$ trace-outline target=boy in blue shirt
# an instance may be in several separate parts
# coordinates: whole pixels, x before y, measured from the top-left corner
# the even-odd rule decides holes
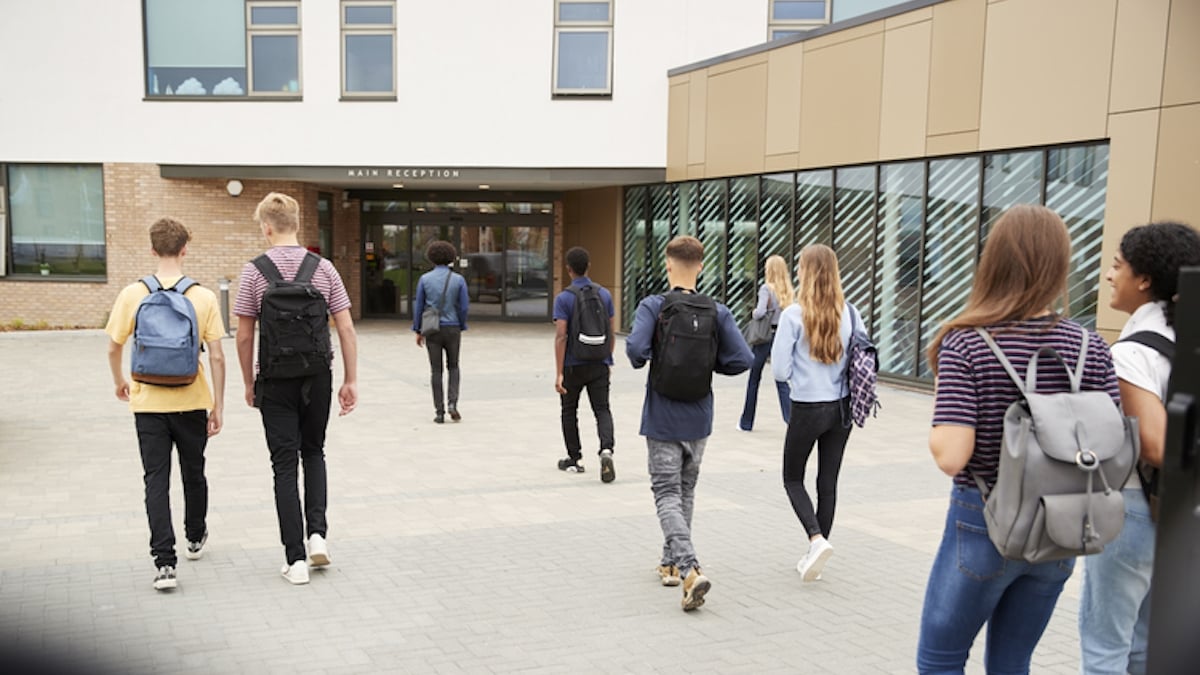
[[[695,488],[706,442],[712,430],[713,400],[711,389],[699,400],[686,401],[667,398],[648,382],[643,409],[640,434],[646,437],[648,449],[648,469],[657,510],[665,540],[659,572],[663,586],[683,585],[682,609],[686,612],[700,607],[712,583],[701,572],[691,540],[691,527]],[[716,352],[713,373],[736,375],[749,369],[754,358],[729,310],[716,302],[715,340]],[[698,276],[702,270],[703,246],[695,237],[681,236],[671,239],[666,248],[666,268],[669,285],[675,291],[694,295]],[[633,367],[639,369],[655,358],[655,333],[665,296],[655,295],[644,299],[638,304],[632,328],[626,342],[626,351]]]

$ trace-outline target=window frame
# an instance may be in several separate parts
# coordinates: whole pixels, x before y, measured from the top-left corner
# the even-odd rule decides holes
[[[398,50],[397,39],[397,0],[340,0],[339,7],[340,96],[342,101],[394,101],[398,100],[397,69],[397,54]],[[347,61],[346,56],[347,38],[353,36],[369,36],[372,35],[383,35],[391,37],[391,91],[356,92],[347,90]],[[390,7],[392,11],[392,20],[390,24],[351,24],[346,22],[346,10],[350,7]]]
[[[832,0],[824,0],[825,10],[824,19],[779,19],[775,18],[776,3],[780,0],[768,0],[767,41],[786,39],[794,35],[788,35],[776,37],[777,32],[785,31],[802,33],[815,28],[827,25],[831,22]]]
[[[300,0],[247,0],[245,4],[246,75],[247,87],[246,98],[276,99],[280,98],[295,99],[303,96],[302,29],[302,14]],[[279,37],[281,36],[295,36],[297,46],[296,60],[297,68],[297,91],[256,91],[254,81],[254,66],[253,37]],[[252,21],[252,10],[257,7],[293,6],[296,10],[296,24],[269,24],[255,25]]]
[[[551,72],[551,93],[554,98],[590,97],[611,98],[613,90],[614,46],[615,38],[615,0],[555,0],[553,8],[554,14],[553,20],[554,30]],[[604,33],[607,38],[607,61],[605,77],[605,86],[601,88],[567,88],[558,86],[558,80],[560,61],[560,36],[564,33]],[[608,17],[607,21],[591,20],[560,20],[561,5],[588,4],[602,4],[608,5]]]
[[[108,260],[109,256],[107,198],[107,190],[104,183],[105,169],[103,164],[88,162],[0,162],[0,281],[24,281],[88,283],[107,282],[109,269]],[[53,274],[22,272],[14,272],[12,259],[13,251],[12,240],[14,223],[12,217],[11,194],[9,190],[8,171],[13,166],[18,167],[82,167],[94,169],[98,172],[100,194],[102,237],[104,244],[104,272],[100,274]]]

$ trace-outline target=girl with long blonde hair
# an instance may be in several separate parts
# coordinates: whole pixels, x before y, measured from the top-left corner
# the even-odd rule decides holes
[[[783,310],[771,351],[772,372],[776,380],[789,382],[791,408],[785,440],[782,472],[785,490],[793,508],[809,539],[809,550],[796,565],[804,581],[816,581],[833,550],[828,540],[832,527],[836,501],[838,476],[850,430],[845,369],[852,327],[863,325],[857,310],[845,301],[836,254],[827,246],[817,244],[804,247],[799,257],[796,302]],[[815,509],[804,484],[805,468],[815,444],[818,452],[817,505]]]
[[[769,314],[773,337],[783,308],[792,303],[794,292],[786,261],[781,256],[773,255],[766,260],[764,267],[765,282],[759,287],[757,303],[751,317],[757,320]],[[741,431],[751,431],[754,423],[761,376],[770,353],[772,341],[770,339],[765,342],[751,346],[754,358],[750,372],[744,406],[737,428]],[[787,382],[775,381],[784,423],[788,422],[790,411],[790,404]]]

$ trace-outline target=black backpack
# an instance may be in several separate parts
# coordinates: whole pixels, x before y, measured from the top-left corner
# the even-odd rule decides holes
[[[580,361],[595,362],[604,362],[612,353],[612,335],[610,318],[598,287],[590,284],[582,287],[572,285],[567,288],[574,294],[575,304],[568,323],[568,347],[572,356]]]
[[[254,259],[253,263],[268,281],[268,287],[263,295],[260,317],[260,337],[259,348],[260,376],[269,379],[299,378],[319,374],[331,367],[331,343],[328,322],[328,305],[322,293],[312,285],[312,279],[321,259],[315,254],[308,251],[293,281],[285,281],[274,263],[265,253]]]
[[[1143,492],[1150,507],[1151,519],[1157,523],[1159,507],[1159,469],[1148,463],[1139,461],[1136,467]],[[1151,331],[1138,331],[1118,341],[1123,342],[1129,342],[1143,345],[1155,350],[1173,363],[1175,351],[1175,343],[1161,334]]]
[[[654,391],[667,398],[687,402],[700,401],[710,395],[712,376],[718,352],[717,311],[715,302],[705,295],[674,290],[663,295],[664,300],[657,319],[653,344],[649,381]]]

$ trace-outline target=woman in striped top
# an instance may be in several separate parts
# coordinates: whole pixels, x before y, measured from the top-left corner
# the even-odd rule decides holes
[[[1056,213],[1041,206],[1021,205],[1008,210],[991,229],[965,310],[945,324],[929,346],[929,361],[937,377],[930,449],[939,468],[954,479],[943,537],[930,574],[922,614],[917,660],[920,673],[962,673],[972,644],[984,623],[989,624],[985,664],[988,672],[1028,673],[1032,652],[1048,623],[1061,590],[1074,568],[1074,559],[1035,564],[1003,559],[988,537],[976,476],[992,487],[997,479],[1004,413],[1021,394],[975,328],[987,329],[1019,373],[1025,371],[1033,354],[1043,347],[1054,347],[1068,363],[1075,363],[1081,353],[1081,326],[1055,313],[1054,308],[1060,300],[1065,307],[1071,246],[1066,226]],[[1119,389],[1109,349],[1097,334],[1089,334],[1082,389],[1106,391],[1119,406]],[[1065,392],[1071,389],[1066,370],[1053,359],[1041,359],[1038,365],[1038,392]]]

